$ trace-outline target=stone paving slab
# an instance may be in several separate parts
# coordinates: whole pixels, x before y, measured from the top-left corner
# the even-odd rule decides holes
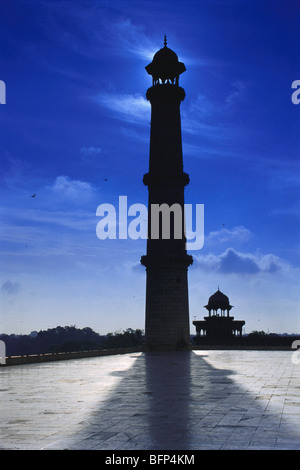
[[[197,351],[188,352],[138,353],[7,367],[0,368],[1,426],[0,449],[33,450],[37,449],[116,450],[196,450],[209,449],[220,450],[233,449],[300,450],[300,365],[292,364],[292,351]]]

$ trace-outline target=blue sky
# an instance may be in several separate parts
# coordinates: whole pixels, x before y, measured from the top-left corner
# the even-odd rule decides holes
[[[299,107],[291,102],[291,83],[299,78],[299,4],[296,0],[106,1],[11,0],[0,4],[0,79],[6,83],[6,104],[0,106],[1,126],[0,146],[1,166],[1,332],[26,334],[30,331],[68,325],[89,326],[101,334],[128,328],[144,328],[146,272],[139,265],[140,256],[146,253],[146,240],[99,240],[96,235],[96,208],[103,203],[118,205],[118,196],[127,195],[129,205],[136,203],[147,204],[147,189],[141,181],[148,169],[150,106],[144,95],[152,80],[144,69],[156,51],[162,47],[164,35],[187,69],[179,80],[187,95],[181,107],[184,167],[191,179],[185,193],[186,204],[205,204],[205,240],[203,249],[191,252],[195,262],[189,270],[189,286],[191,331],[193,318],[202,319],[208,298],[218,288],[229,296],[235,318],[246,320],[246,331],[259,330],[282,333],[300,332],[299,289],[300,260],[299,141]]]

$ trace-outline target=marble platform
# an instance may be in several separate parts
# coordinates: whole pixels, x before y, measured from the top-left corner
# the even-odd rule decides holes
[[[33,450],[39,449],[130,450],[170,450],[233,449],[300,450],[300,365],[292,362],[293,351],[246,351],[198,350],[189,352],[137,353],[6,367],[0,368],[1,426],[0,449]]]

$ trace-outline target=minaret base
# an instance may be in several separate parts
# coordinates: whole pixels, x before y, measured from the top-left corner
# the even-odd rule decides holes
[[[145,330],[146,334],[145,339],[146,348],[152,350],[183,350],[190,349],[190,332],[189,317],[187,268],[192,262],[192,257],[188,255],[164,257],[158,257],[149,255],[142,257],[141,262],[146,267],[147,273],[146,298],[146,321]]]

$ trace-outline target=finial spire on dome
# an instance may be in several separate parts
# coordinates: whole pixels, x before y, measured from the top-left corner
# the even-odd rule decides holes
[[[165,34],[164,37],[164,47],[167,47],[167,38]]]

